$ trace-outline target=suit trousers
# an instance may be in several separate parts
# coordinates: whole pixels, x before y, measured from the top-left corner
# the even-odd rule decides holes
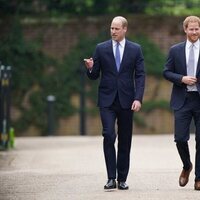
[[[123,109],[120,104],[118,95],[113,103],[110,107],[100,108],[100,112],[101,120],[103,128],[103,132],[102,134],[104,138],[103,141],[103,147],[106,166],[108,179],[116,179],[116,173],[117,175],[117,181],[126,181],[129,170],[130,160],[130,153],[132,138],[133,115],[133,111],[129,108],[130,109]],[[116,154],[115,144],[116,138],[118,139],[117,152]],[[117,121],[117,127],[115,126]],[[114,129],[117,128],[117,131]]]
[[[190,137],[190,126],[192,119],[194,120],[195,128],[195,137],[196,145],[195,166],[195,181],[200,180],[200,96],[198,92],[187,92],[187,94],[185,102],[182,108],[179,109],[174,111],[175,121],[175,140],[179,154],[183,163],[183,168],[188,169],[190,164],[190,155],[188,145],[188,141]]]

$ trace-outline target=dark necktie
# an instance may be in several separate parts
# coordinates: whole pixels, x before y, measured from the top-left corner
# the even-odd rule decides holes
[[[117,68],[118,72],[119,71],[120,65],[120,57],[119,44],[120,46],[119,42],[117,42],[115,52],[115,60]]]

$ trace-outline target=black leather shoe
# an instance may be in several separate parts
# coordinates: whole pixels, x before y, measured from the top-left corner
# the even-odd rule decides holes
[[[129,186],[125,183],[127,182],[118,182],[118,189],[123,190],[128,190],[129,188]]]
[[[104,187],[104,189],[115,189],[116,187],[116,181],[113,179],[109,179]]]

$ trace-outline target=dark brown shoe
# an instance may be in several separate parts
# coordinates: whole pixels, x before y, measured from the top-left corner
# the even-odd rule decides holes
[[[182,188],[183,187],[188,183],[189,179],[190,172],[191,172],[193,167],[191,162],[191,166],[189,170],[187,170],[183,169],[180,175],[179,180],[179,184]]]
[[[196,181],[194,185],[194,189],[196,190],[200,190],[200,181]]]

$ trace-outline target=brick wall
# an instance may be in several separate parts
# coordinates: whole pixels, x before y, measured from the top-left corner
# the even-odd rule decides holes
[[[65,54],[76,44],[80,34],[85,34],[91,37],[97,36],[99,32],[104,31],[108,31],[108,38],[110,37],[109,33],[110,23],[113,17],[105,17],[93,18],[89,18],[77,19],[69,20],[62,24],[50,22],[41,23],[41,22],[30,24],[24,23],[24,33],[26,38],[31,40],[39,37],[43,39],[43,50],[48,54],[52,56],[57,58],[61,58]],[[137,15],[139,16],[128,16],[129,25],[128,29],[127,36],[137,34],[145,34],[160,47],[162,51],[166,53],[169,47],[173,44],[180,41],[184,40],[184,33],[182,29],[182,21],[185,19],[182,17],[171,17],[173,18],[165,17],[157,17],[143,16]]]
[[[31,40],[39,37],[42,38],[43,43],[42,47],[44,52],[53,57],[60,58],[67,53],[77,42],[80,34],[86,34],[92,37],[94,37],[103,30],[108,32],[108,38],[110,37],[109,32],[110,23],[113,17],[108,16],[102,16],[97,18],[91,18],[89,17],[81,19],[76,19],[68,20],[63,24],[48,22],[43,23],[41,22],[31,24],[27,23],[23,23],[25,37],[29,40]],[[184,40],[185,36],[182,27],[183,17],[162,17],[158,16],[154,17],[138,15],[136,16],[127,16],[129,24],[127,36],[137,34],[143,34],[147,36],[160,47],[161,50],[166,54],[170,46],[173,44]],[[168,133],[173,131],[173,127],[172,114],[162,110],[156,110],[147,115],[142,115],[148,126],[143,128],[135,126],[135,133]],[[153,89],[153,85],[160,84],[159,92],[156,98],[169,100],[170,95],[171,85],[163,79],[158,83],[157,80],[152,77],[148,77],[146,85],[145,99],[148,99],[152,93]],[[61,119],[59,124],[58,135],[66,135],[70,134],[77,135],[79,134],[79,116],[77,115],[66,119]],[[96,135],[101,133],[101,125],[99,117],[87,116],[87,135]],[[35,135],[31,131],[35,129],[31,128],[25,135]]]

